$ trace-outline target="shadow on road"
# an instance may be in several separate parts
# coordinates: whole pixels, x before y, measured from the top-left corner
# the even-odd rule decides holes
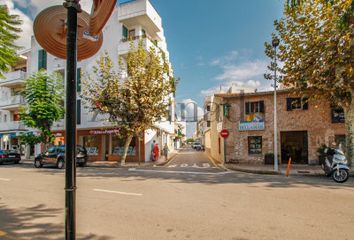
[[[158,180],[166,180],[173,182],[204,184],[249,184],[249,185],[261,183],[263,187],[287,188],[292,187],[321,187],[329,189],[333,189],[354,188],[354,179],[350,178],[346,183],[340,184],[336,183],[331,179],[324,176],[294,176],[286,177],[282,175],[267,175],[247,173],[237,172],[229,172],[225,174],[203,175],[175,173],[169,173],[165,167],[149,169],[153,171],[151,172],[139,172],[129,171],[128,168],[112,168],[90,167],[84,168],[77,168],[77,176],[83,178],[87,177],[98,180],[103,180],[109,178],[115,178],[121,181],[137,181]],[[61,169],[51,168],[51,167],[39,169],[35,169],[32,165],[22,164],[18,165],[13,165],[1,166],[7,168],[19,168],[30,169],[41,174],[54,175],[64,175],[65,171]],[[162,172],[153,172],[155,170],[166,170],[166,173]],[[261,187],[255,185],[251,187]]]
[[[64,239],[64,225],[51,223],[50,218],[56,217],[57,215],[61,213],[62,209],[47,208],[44,204],[40,204],[36,206],[28,208],[13,209],[9,208],[5,205],[0,205],[0,232],[3,232],[7,235],[3,236],[0,236],[0,239],[9,240],[60,240]],[[114,238],[105,236],[99,236],[92,234],[84,236],[80,234],[77,239],[84,240],[109,240]]]

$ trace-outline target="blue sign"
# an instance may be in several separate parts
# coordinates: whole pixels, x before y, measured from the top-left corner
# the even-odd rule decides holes
[[[255,131],[264,130],[265,128],[265,124],[262,120],[262,122],[240,122],[239,127],[239,131]]]

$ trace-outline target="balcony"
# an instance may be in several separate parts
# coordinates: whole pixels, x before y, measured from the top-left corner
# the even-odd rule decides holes
[[[4,74],[5,78],[6,79],[0,80],[0,87],[4,87],[13,88],[21,86],[23,86],[25,83],[26,72],[19,70],[17,71],[15,71],[7,73]]]
[[[0,123],[0,131],[13,131],[24,130],[26,129],[25,125],[21,122],[13,121],[8,122],[4,123],[5,122]]]
[[[24,97],[20,95],[15,95],[17,96],[10,96],[10,98],[0,101],[0,109],[2,110],[6,110],[11,111],[16,110],[25,103]]]
[[[133,43],[133,45],[136,49],[138,46],[138,44],[140,40],[142,40],[144,48],[147,49],[148,49],[153,46],[155,46],[155,44],[153,40],[151,40],[151,38],[144,36],[135,36],[130,40],[126,39],[122,39],[120,44],[118,44],[118,54],[121,55],[125,55],[129,52],[131,43]]]
[[[162,29],[162,23],[161,18],[157,12],[148,0],[135,0],[137,1],[132,1],[125,3],[119,4],[119,9],[118,20],[126,26],[126,27],[131,28],[135,26],[142,26],[152,37],[157,38],[159,37],[158,34]]]

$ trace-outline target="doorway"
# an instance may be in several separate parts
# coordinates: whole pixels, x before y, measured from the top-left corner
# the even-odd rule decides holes
[[[288,163],[289,158],[291,157],[292,161],[292,163],[297,164],[308,164],[308,135],[307,131],[289,131],[285,132],[281,132],[281,155],[282,163],[284,164]]]

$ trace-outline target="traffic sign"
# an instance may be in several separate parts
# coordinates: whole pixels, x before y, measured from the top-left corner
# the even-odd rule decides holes
[[[223,129],[220,133],[220,136],[224,138],[227,138],[229,135],[229,131],[227,129]]]

